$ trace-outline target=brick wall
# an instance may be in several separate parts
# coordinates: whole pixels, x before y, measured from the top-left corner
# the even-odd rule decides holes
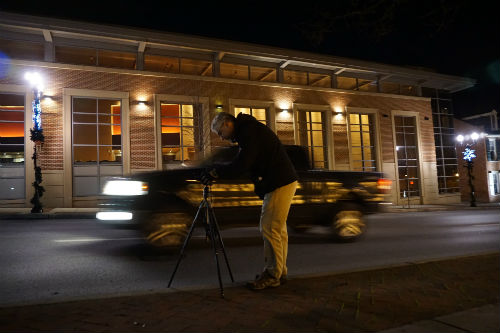
[[[287,108],[291,110],[292,103],[356,107],[377,109],[381,141],[382,163],[395,163],[391,111],[395,110],[419,112],[423,162],[435,162],[435,152],[430,101],[425,99],[415,99],[396,96],[380,95],[365,95],[352,92],[322,91],[280,87],[272,84],[265,86],[254,85],[236,82],[219,82],[192,78],[149,75],[142,75],[117,71],[95,71],[89,67],[85,68],[81,67],[59,68],[57,64],[56,68],[40,67],[35,69],[45,78],[46,86],[45,92],[53,96],[53,102],[42,102],[42,122],[46,139],[41,156],[41,167],[46,170],[63,170],[63,88],[70,88],[129,92],[130,100],[130,133],[131,169],[153,169],[155,165],[155,140],[154,105],[153,94],[184,95],[198,97],[209,97],[209,115],[204,114],[203,122],[207,129],[214,113],[216,104],[222,104],[225,111],[229,111],[229,98],[266,101],[274,101],[277,108]],[[332,131],[335,148],[334,153],[337,165],[349,164],[349,151],[345,118],[337,121],[333,115]],[[0,79],[0,84],[25,84],[23,77],[25,71],[34,70],[33,66],[17,64],[12,66],[8,76]],[[222,144],[216,135],[210,134],[210,140],[213,147]],[[140,108],[134,101],[145,100],[149,103],[145,108]],[[289,125],[284,124],[285,133],[290,130]]]

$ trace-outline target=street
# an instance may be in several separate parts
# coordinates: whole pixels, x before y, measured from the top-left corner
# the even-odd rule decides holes
[[[0,266],[0,305],[14,305],[63,301],[77,299],[139,294],[167,290],[168,282],[179,253],[157,253],[146,246],[135,232],[130,230],[111,228],[96,221],[84,219],[62,220],[0,220]],[[368,216],[369,228],[364,238],[354,243],[332,243],[326,230],[317,227],[303,234],[290,233],[288,266],[290,277],[298,276],[350,271],[425,260],[499,251],[500,215],[497,209],[434,212],[386,213]],[[260,272],[263,264],[262,241],[257,228],[223,230],[222,234],[235,280],[240,283],[254,278],[255,274]],[[218,286],[216,268],[210,244],[206,244],[202,233],[198,232],[191,241],[173,282],[173,288],[198,288]],[[228,272],[223,270],[222,275],[225,285],[230,285]],[[222,256],[220,265],[224,268]]]

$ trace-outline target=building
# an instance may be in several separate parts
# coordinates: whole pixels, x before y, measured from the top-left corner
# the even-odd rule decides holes
[[[415,69],[256,45],[131,28],[101,25],[0,12],[0,206],[30,206],[29,200],[33,195],[33,161],[29,158],[34,146],[30,140],[32,92],[23,78],[26,71],[38,71],[45,80],[42,120],[45,139],[40,155],[45,193],[42,199],[45,207],[93,207],[99,201],[101,188],[106,178],[139,172],[181,167],[192,163],[223,143],[209,131],[210,120],[219,109],[236,114],[242,112],[251,114],[274,130],[284,143],[308,146],[313,167],[332,170],[381,171],[393,181],[392,202],[419,204],[460,202],[454,137],[451,93],[474,86],[474,80]]]
[[[476,157],[474,161],[472,174],[476,200],[479,202],[500,202],[500,137],[499,124],[496,109],[490,112],[466,117],[461,120],[454,119],[454,126],[457,135],[462,135],[465,141],[456,143],[457,150],[459,157],[459,169],[462,201],[470,201],[470,193],[469,178],[467,170],[467,164],[462,157],[467,143],[471,144],[471,148],[475,150]],[[471,133],[475,133],[479,136],[473,139]]]

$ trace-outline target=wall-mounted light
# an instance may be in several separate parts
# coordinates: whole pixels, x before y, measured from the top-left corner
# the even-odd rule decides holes
[[[215,106],[217,108],[215,109],[222,110],[223,106],[222,104],[218,104]]]
[[[281,110],[278,114],[278,118],[282,120],[287,120],[291,119],[292,115],[288,109],[281,109]]]
[[[43,96],[42,96],[45,102],[46,101],[52,101],[54,100],[54,96],[50,95],[47,95],[43,94]]]
[[[336,106],[335,105],[334,110],[337,115],[341,115],[344,111],[345,110],[347,113],[347,106],[344,107],[344,110],[341,106]]]

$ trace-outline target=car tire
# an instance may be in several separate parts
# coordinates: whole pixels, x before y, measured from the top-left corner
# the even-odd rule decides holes
[[[346,242],[353,241],[361,237],[366,232],[366,223],[362,207],[358,204],[354,203],[340,203],[341,209],[335,212],[331,222],[332,231],[335,239],[339,241]]]
[[[179,248],[184,242],[188,232],[188,229],[192,222],[192,218],[189,214],[182,212],[163,212],[161,213],[153,213],[148,215],[144,220],[141,228],[148,244],[149,244],[156,248]]]

